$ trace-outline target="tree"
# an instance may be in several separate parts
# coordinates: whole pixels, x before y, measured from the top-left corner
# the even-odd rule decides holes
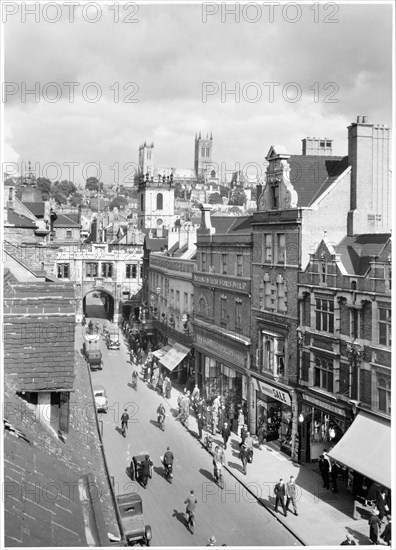
[[[246,203],[247,198],[245,193],[244,193],[243,189],[239,188],[235,188],[232,193],[229,201],[229,205],[242,206]]]
[[[74,184],[70,181],[66,180],[62,180],[57,186],[61,193],[68,197],[69,196],[75,193],[77,190]]]
[[[185,193],[185,191],[181,183],[177,181],[174,185],[174,194],[175,198],[179,198],[184,199],[185,197],[184,191]]]
[[[103,188],[103,184],[101,181],[99,184],[99,180],[95,177],[89,177],[88,179],[87,177],[85,188],[90,191],[98,191],[100,185],[100,189],[102,192]]]
[[[62,193],[58,190],[56,190],[52,195],[55,200],[59,205],[64,204],[67,202],[67,197]]]
[[[208,200],[209,204],[220,204],[222,203],[222,199],[220,195],[220,193],[216,192],[211,194],[210,193]]]
[[[83,194],[77,192],[75,193],[69,197],[69,202],[71,206],[75,207],[79,206],[83,204],[85,199]]]
[[[52,185],[50,180],[46,178],[43,178],[39,177],[36,182],[37,187],[41,193],[43,201],[44,200],[48,200],[51,195],[51,185]]]
[[[229,194],[229,188],[225,186],[221,185],[220,188],[220,193],[221,197],[225,197],[224,196],[228,198]]]
[[[109,209],[112,210],[116,207],[120,210],[120,209],[124,209],[128,204],[128,200],[123,196],[119,196],[121,195],[118,196],[113,198],[113,199],[109,205]]]

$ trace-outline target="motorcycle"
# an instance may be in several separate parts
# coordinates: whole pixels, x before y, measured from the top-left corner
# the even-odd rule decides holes
[[[164,464],[164,474],[166,479],[172,484],[173,474],[172,472],[173,470],[172,464]]]

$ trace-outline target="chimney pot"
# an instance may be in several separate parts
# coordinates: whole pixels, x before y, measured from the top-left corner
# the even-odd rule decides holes
[[[361,118],[361,116],[357,116],[357,122],[358,124],[361,123],[362,116]]]
[[[362,123],[366,123],[368,122],[368,118],[367,116],[363,116],[362,119]]]

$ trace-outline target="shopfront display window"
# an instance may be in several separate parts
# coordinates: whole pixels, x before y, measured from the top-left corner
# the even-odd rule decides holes
[[[278,441],[281,446],[291,449],[292,427],[292,412],[291,407],[283,404],[280,401],[267,399],[263,399],[257,398],[257,415],[256,424],[257,428],[262,425],[265,431],[267,441]]]

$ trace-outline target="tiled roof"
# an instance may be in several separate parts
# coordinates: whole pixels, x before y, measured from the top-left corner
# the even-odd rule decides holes
[[[45,212],[45,203],[43,202],[26,202],[22,201],[22,204],[27,208],[37,217],[43,217]]]
[[[326,180],[334,173],[339,172],[339,163],[346,157],[330,156],[302,155],[291,155],[288,161],[290,168],[290,180],[298,195],[298,206],[309,206],[316,195],[318,190],[322,187]]]
[[[37,225],[35,222],[24,216],[16,213],[12,210],[8,208],[6,225],[9,224],[13,225],[17,227],[26,228],[37,229]]]
[[[216,229],[216,234],[220,234],[228,232],[229,229],[235,221],[237,219],[233,216],[211,216],[211,223],[212,227]]]
[[[379,256],[392,235],[387,233],[385,234],[363,234],[350,237],[345,237],[338,245],[334,247],[337,253],[341,255],[342,262],[349,274],[364,275],[369,267],[370,261]]]
[[[246,232],[251,230],[251,228],[252,216],[240,216],[236,218],[235,217],[233,225],[230,228],[228,232],[232,233],[240,231]]]
[[[167,246],[168,241],[167,237],[161,238],[157,238],[145,236],[145,246],[146,250],[150,250],[152,252],[156,252],[164,250]]]
[[[330,175],[323,183],[311,199],[310,204],[314,203],[317,198],[321,196],[342,173],[348,168],[349,164],[348,156],[345,156],[335,165],[333,170]]]

